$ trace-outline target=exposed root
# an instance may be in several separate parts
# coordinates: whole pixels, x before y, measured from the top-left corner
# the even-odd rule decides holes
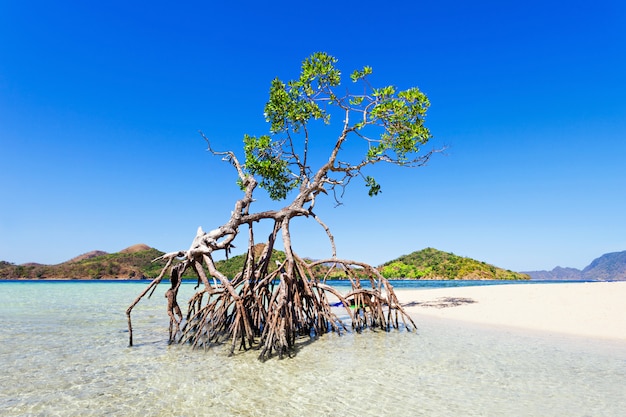
[[[259,359],[264,360],[276,355],[280,358],[291,355],[295,350],[298,338],[315,338],[328,332],[344,333],[348,323],[356,333],[368,328],[387,331],[403,327],[410,331],[417,327],[399,303],[390,283],[373,268],[353,261],[333,259],[308,263],[295,256],[295,265],[287,269],[285,263],[268,269],[269,257],[262,257],[260,263],[247,263],[254,266],[252,273],[245,270],[231,281],[222,276],[217,282],[196,292],[188,302],[184,320],[176,299],[181,282],[180,277],[190,262],[186,261],[171,267],[171,286],[166,293],[170,323],[170,343],[188,344],[195,348],[208,348],[229,343],[231,355],[238,350],[259,349]],[[351,289],[346,295],[311,274],[312,267],[321,263],[331,264],[344,270],[351,283]],[[345,323],[337,316],[340,310],[347,314],[349,322]],[[292,270],[294,275],[288,275],[285,270]],[[267,271],[264,276],[259,276],[259,271]]]

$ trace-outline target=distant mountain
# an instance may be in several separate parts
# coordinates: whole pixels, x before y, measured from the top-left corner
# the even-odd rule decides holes
[[[111,254],[101,251],[93,251],[83,254],[57,265],[28,264],[16,265],[6,262],[0,262],[0,279],[137,279],[157,277],[164,263],[151,261],[165,253],[143,244],[131,246],[116,253]]]
[[[626,280],[626,251],[610,253],[608,253],[596,259],[589,265],[583,269],[582,274],[585,279],[594,280]]]
[[[134,253],[151,250],[152,248],[149,246],[145,244],[135,244],[120,251],[120,253]]]
[[[551,271],[536,271],[524,272],[529,275],[530,275],[532,280],[582,280],[582,271],[575,268],[564,268],[557,266]]]
[[[444,252],[430,248],[409,254],[388,262],[378,267],[382,275],[390,279],[414,279],[487,280],[492,279],[529,280],[529,276],[495,267],[486,263]],[[228,277],[232,277],[242,269],[246,256],[240,255],[216,263],[216,267]],[[329,265],[318,265],[313,272],[318,277],[327,276]],[[285,253],[274,249],[272,259],[281,263],[285,258]],[[345,279],[345,274],[338,272],[329,274],[331,279]],[[264,247],[263,243],[255,246],[255,258],[258,258]]]
[[[78,256],[58,265],[27,264],[17,265],[0,260],[0,279],[144,279],[157,277],[164,265],[163,261],[151,262],[165,253],[144,244],[137,244],[112,254],[101,251],[92,251]],[[429,248],[399,257],[378,267],[386,278],[423,279],[503,279],[522,280],[531,278],[526,275],[499,268],[482,262],[433,249]],[[217,261],[216,268],[232,279],[242,268],[246,258],[246,254],[234,256],[227,260]],[[319,277],[326,276],[333,279],[345,279],[345,274],[340,271],[329,271],[329,265],[317,265],[312,272]],[[274,249],[272,256],[272,263],[285,261],[285,253]],[[265,248],[265,244],[257,244],[254,251],[256,260]],[[187,271],[184,277],[193,278],[193,271]]]
[[[85,260],[105,255],[109,254],[108,253],[103,251],[95,250],[90,252],[88,252],[80,255],[67,261],[67,263],[79,262]]]
[[[430,248],[405,255],[379,266],[380,273],[387,278],[461,280],[529,280],[531,276],[496,267],[487,263]]]
[[[529,271],[525,273],[531,276],[532,280],[583,280],[594,281],[617,280],[626,280],[626,251],[621,252],[607,253],[594,260],[586,267],[582,271],[575,268],[567,268],[557,267],[550,271]]]
[[[522,280],[526,279],[543,280],[626,280],[626,251],[605,254],[594,260],[583,269],[557,267],[550,271],[529,271],[519,273],[502,269],[486,263],[430,248],[426,248],[387,262],[378,267],[384,277],[391,278],[418,279],[501,279]],[[112,254],[102,251],[90,251],[57,265],[46,265],[35,263],[17,265],[4,261],[0,261],[0,279],[130,279],[153,278],[159,274],[164,262],[151,262],[164,253],[145,244],[137,244]],[[246,255],[237,255],[228,260],[217,262],[217,267],[229,277],[234,276],[242,267]],[[313,273],[322,277],[327,271],[327,266],[319,265]],[[273,259],[280,262],[285,259],[285,253],[274,250]],[[258,244],[254,254],[257,258],[264,247]],[[192,272],[188,272],[184,276],[191,277]],[[332,278],[339,278],[338,274],[332,274]]]

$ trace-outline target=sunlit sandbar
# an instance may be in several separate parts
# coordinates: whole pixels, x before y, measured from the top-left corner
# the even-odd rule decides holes
[[[603,339],[612,339],[626,341],[626,282],[586,282],[582,283],[564,283],[505,285],[443,288],[424,290],[400,290],[397,295],[417,321],[423,315],[483,324],[493,326],[541,331],[553,334],[564,334]]]

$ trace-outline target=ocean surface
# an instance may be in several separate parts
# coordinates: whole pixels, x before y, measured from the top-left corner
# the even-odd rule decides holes
[[[622,343],[494,330],[433,319],[418,320],[418,332],[369,332],[339,336],[329,333],[315,341],[303,340],[294,357],[258,362],[256,350],[228,357],[225,348],[192,351],[188,346],[167,346],[168,321],[164,293],[168,284],[161,284],[151,299],[144,299],[133,311],[135,347],[129,348],[125,309],[143,289],[147,282],[0,282],[0,416],[373,416],[390,415],[423,416],[623,416],[626,409],[626,346]],[[193,292],[193,284],[183,284],[180,301]]]

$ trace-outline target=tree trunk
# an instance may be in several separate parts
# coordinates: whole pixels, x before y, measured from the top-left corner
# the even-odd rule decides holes
[[[214,345],[229,343],[231,354],[237,350],[259,349],[259,359],[264,360],[274,355],[281,357],[293,354],[298,340],[319,336],[331,331],[341,334],[349,324],[354,331],[361,332],[368,328],[387,331],[403,327],[410,331],[416,327],[414,322],[403,310],[390,283],[373,267],[359,262],[332,258],[308,263],[291,251],[288,221],[277,222],[262,254],[255,260],[253,235],[251,228],[247,258],[242,271],[230,279],[218,271],[209,253],[195,250],[196,256],[190,258],[188,251],[182,261],[173,266],[172,262],[179,253],[164,255],[169,260],[163,272],[140,294],[127,311],[131,346],[133,342],[130,313],[139,300],[159,283],[166,270],[170,271],[171,288],[167,292],[167,310],[170,317],[170,343],[190,344],[194,348],[208,348]],[[176,300],[183,272],[191,266],[204,286],[191,297],[187,304],[187,313],[183,320]],[[343,271],[351,283],[351,288],[346,295],[326,283],[326,277],[315,277],[312,272],[315,265],[330,265],[329,273],[335,270]],[[270,265],[273,244],[280,230],[286,247],[286,260],[279,265]],[[349,318],[345,324],[338,315],[343,311]],[[208,275],[217,279],[211,284]],[[338,301],[331,303],[333,296]]]

